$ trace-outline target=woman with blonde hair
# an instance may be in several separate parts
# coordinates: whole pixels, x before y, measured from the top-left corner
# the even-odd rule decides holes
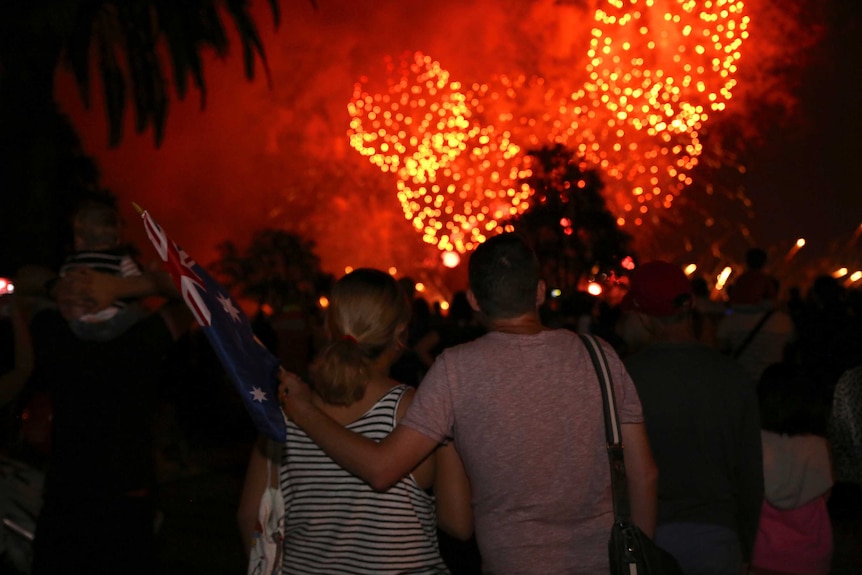
[[[282,446],[279,483],[284,502],[284,540],[282,548],[282,571],[289,573],[449,573],[438,549],[436,526],[456,537],[467,540],[473,533],[469,483],[453,444],[442,445],[409,474],[385,491],[375,491],[367,483],[335,464],[295,423],[287,422],[287,442]],[[310,367],[314,403],[342,426],[378,441],[391,432],[413,399],[413,389],[389,379],[388,369],[399,353],[401,339],[409,319],[409,303],[394,278],[381,271],[364,268],[349,273],[334,284],[325,319],[330,340]],[[259,497],[266,485],[266,454],[258,448],[253,454],[241,504],[240,523],[248,544]]]

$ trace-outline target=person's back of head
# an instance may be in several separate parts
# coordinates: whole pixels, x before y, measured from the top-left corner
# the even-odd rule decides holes
[[[691,279],[691,286],[693,295],[698,298],[702,298],[709,299],[710,295],[710,291],[709,286],[706,279],[702,277],[696,277]]]
[[[826,407],[817,389],[816,382],[806,375],[804,369],[793,363],[783,362],[774,364],[766,368],[759,379],[757,390],[761,424],[761,429],[784,435],[801,435],[825,432]]]
[[[394,356],[410,316],[410,307],[408,299],[399,285],[391,275],[376,269],[360,268],[344,276],[333,285],[329,306],[326,312],[326,327],[331,341],[322,351],[311,367],[311,377],[316,391],[328,404],[349,406],[363,397],[368,379],[372,376],[376,362],[388,354]]]
[[[684,315],[692,309],[694,294],[692,284],[679,266],[668,262],[658,260],[645,263],[637,267],[630,276],[630,287],[623,300],[623,310],[636,311],[645,315],[658,318],[676,318]]]
[[[514,233],[504,233],[487,240],[478,247],[471,256],[468,267],[468,278],[471,291],[481,312],[491,320],[515,318],[537,310],[537,290],[540,279],[538,259],[522,237]]]
[[[779,284],[777,279],[763,271],[767,261],[767,254],[762,248],[750,248],[745,255],[745,270],[728,288],[729,303],[733,306],[756,306],[773,304],[779,294]]]
[[[837,279],[830,275],[819,275],[814,280],[810,291],[810,295],[815,303],[822,308],[837,308],[841,306],[845,298],[846,292]]]
[[[745,264],[748,269],[757,270],[761,270],[765,267],[768,257],[766,251],[760,248],[750,248],[745,255]]]
[[[471,321],[473,317],[473,311],[470,305],[465,291],[458,291],[453,294],[447,316],[447,320],[452,323],[466,323]]]
[[[657,340],[677,341],[693,339],[694,335],[689,319],[694,303],[694,294],[691,282],[680,267],[669,262],[657,260],[641,264],[631,273],[629,289],[621,304],[621,309],[626,312],[620,327],[620,334],[632,353]]]

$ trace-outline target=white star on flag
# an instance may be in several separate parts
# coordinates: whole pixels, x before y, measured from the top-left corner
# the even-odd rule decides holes
[[[267,400],[266,393],[260,388],[255,386],[250,393],[253,397],[255,401],[261,402],[261,403]]]
[[[222,306],[224,310],[235,322],[239,320],[239,311],[233,304],[230,298],[219,293],[217,298],[219,302]]]

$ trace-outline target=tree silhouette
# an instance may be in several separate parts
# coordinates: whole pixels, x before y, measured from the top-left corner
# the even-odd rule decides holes
[[[318,294],[327,292],[333,280],[332,276],[321,271],[319,258],[314,251],[314,243],[294,234],[279,229],[262,229],[254,234],[250,243],[245,249],[241,249],[230,239],[218,245],[219,257],[211,266],[213,272],[230,290],[237,290],[241,296],[253,299],[260,305],[285,305],[289,304],[312,308],[316,306]]]
[[[559,144],[528,152],[533,175],[524,180],[534,191],[529,209],[506,223],[527,238],[537,253],[549,289],[556,288],[568,295],[577,290],[582,281],[594,275],[611,272],[620,273],[622,260],[631,254],[632,237],[619,228],[602,195],[603,184],[595,170],[584,170],[572,150]]]
[[[135,125],[138,133],[152,127],[156,144],[161,142],[167,113],[169,85],[173,85],[178,98],[185,98],[190,81],[198,88],[203,105],[206,93],[202,58],[203,50],[212,50],[220,57],[226,57],[229,44],[223,14],[234,24],[242,46],[246,77],[254,78],[256,57],[266,66],[266,58],[256,25],[250,14],[247,0],[49,0],[37,2],[14,2],[5,4],[0,22],[0,60],[3,79],[3,95],[12,98],[6,90],[15,90],[40,105],[53,101],[54,74],[61,63],[68,66],[74,74],[83,101],[89,106],[91,102],[91,68],[96,67],[102,84],[111,146],[119,144],[122,134],[122,122],[127,100],[131,100],[135,111]],[[279,0],[268,0],[273,20],[277,26],[280,18]],[[165,75],[161,54],[163,46],[172,71],[171,82]]]

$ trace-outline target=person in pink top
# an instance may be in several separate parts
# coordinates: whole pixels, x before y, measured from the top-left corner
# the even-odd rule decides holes
[[[827,508],[827,501],[833,481],[828,442],[823,436],[825,421],[814,389],[797,366],[789,364],[775,364],[765,370],[758,385],[761,419],[765,493],[751,562],[754,575],[826,575],[830,572],[833,549],[832,529]]]
[[[344,429],[311,403],[308,386],[292,375],[282,376],[281,397],[284,413],[337,462],[378,489],[389,487],[447,439],[453,439],[471,483],[475,530],[484,573],[529,574],[609,574],[608,543],[613,517],[601,391],[589,354],[576,333],[564,329],[554,330],[541,325],[538,310],[546,294],[534,253],[517,234],[502,234],[485,241],[472,255],[469,264],[469,302],[483,317],[490,332],[474,341],[445,350],[432,364],[403,420],[388,437],[376,444]],[[655,529],[657,472],[648,443],[638,394],[615,351],[605,342],[601,342],[610,366],[625,448],[625,461],[633,521],[650,536]]]

